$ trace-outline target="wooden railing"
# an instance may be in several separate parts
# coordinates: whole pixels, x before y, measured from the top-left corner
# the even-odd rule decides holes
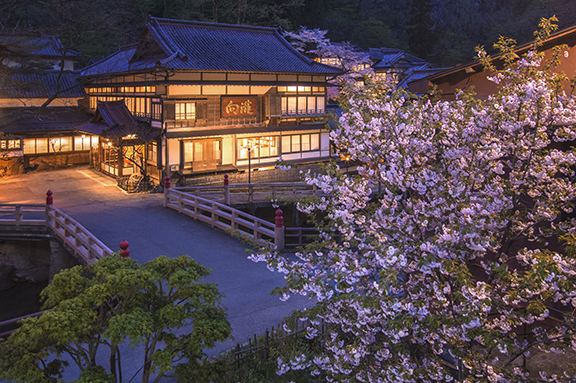
[[[81,225],[69,216],[52,205],[52,194],[49,190],[46,204],[0,204],[0,227],[23,227],[30,226],[39,227],[43,226],[49,229],[54,236],[58,237],[77,258],[81,259],[87,263],[92,263],[105,256],[110,256],[113,252],[105,245]],[[44,311],[0,322],[0,337],[6,337],[18,327],[17,324],[20,320],[30,317],[35,317],[41,315]]]
[[[31,314],[7,320],[0,322],[0,338],[4,338],[8,336],[15,331],[18,326],[18,322],[23,319],[31,317],[37,317],[41,315],[45,312],[50,310],[46,310]]]
[[[46,205],[42,204],[0,204],[0,225],[3,226],[9,225],[10,226],[46,226],[46,218],[45,214],[46,210]]]
[[[318,191],[315,185],[309,185],[303,182],[292,182],[288,183],[258,183],[230,184],[227,189],[225,185],[197,186],[176,187],[173,189],[192,194],[228,204],[249,203],[260,201],[266,201],[271,199],[288,198],[294,199],[304,196],[312,196],[314,197],[318,195]]]
[[[50,229],[54,235],[61,239],[64,244],[68,246],[75,256],[81,259],[87,263],[91,263],[105,256],[110,256],[113,252],[92,234],[81,225],[69,216],[51,205],[37,204],[0,204],[0,226],[44,226]]]
[[[299,227],[285,227],[285,248],[295,248],[304,246],[311,243],[319,237],[319,230],[315,228]]]
[[[46,207],[46,224],[52,231],[58,237],[73,251],[75,256],[79,257],[87,263],[92,263],[105,256],[110,256],[113,252],[92,234],[72,218],[53,206]]]
[[[224,230],[231,230],[240,235],[254,241],[257,245],[267,246],[274,245],[281,249],[283,248],[284,234],[284,227],[277,227],[278,225],[266,221],[220,203],[172,188],[165,188],[164,194],[165,198],[164,206],[175,210],[180,213],[211,225],[212,227]]]

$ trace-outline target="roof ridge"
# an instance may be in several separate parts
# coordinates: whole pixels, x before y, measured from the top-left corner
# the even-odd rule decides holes
[[[296,54],[297,57],[309,65],[314,65],[314,63],[316,63],[323,66],[327,66],[324,64],[318,63],[315,61],[309,58],[303,54],[299,51],[283,37],[279,30],[276,30],[275,35],[279,40],[280,42],[289,48],[292,52]],[[334,67],[329,67],[332,68]]]
[[[194,25],[201,26],[218,28],[239,29],[249,29],[265,31],[273,32],[278,31],[279,28],[275,27],[257,26],[253,25],[237,24],[222,23],[203,21],[192,20],[182,19],[178,19],[162,18],[150,16],[148,21],[154,21],[158,23],[162,22],[163,23],[177,24]]]
[[[173,56],[177,51],[163,36],[159,29],[161,29],[160,25],[157,18],[150,17],[150,19],[147,24],[147,28],[153,36],[154,40],[158,43],[163,50],[168,52],[164,52],[169,56]]]
[[[79,70],[78,69],[79,75],[79,76],[83,76],[83,73],[87,70],[101,64],[102,63],[110,59],[115,56],[124,52],[127,52],[132,49],[136,48],[133,46],[137,44],[131,44],[125,46],[119,47],[116,51],[109,55],[102,58],[83,68]]]

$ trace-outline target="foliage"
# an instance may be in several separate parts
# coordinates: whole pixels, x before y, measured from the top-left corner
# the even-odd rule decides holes
[[[115,255],[86,266],[77,266],[59,273],[42,293],[46,308],[52,309],[37,318],[29,318],[21,321],[21,327],[4,342],[0,342],[0,377],[15,382],[43,382],[56,381],[70,361],[82,371],[78,381],[123,382],[120,345],[129,340],[130,346],[143,345],[142,381],[147,383],[152,373],[157,373],[156,382],[178,362],[186,358],[191,365],[205,358],[204,349],[214,347],[215,342],[227,339],[231,331],[225,311],[220,302],[222,296],[214,284],[198,282],[211,271],[186,256],[170,259],[162,256],[141,265],[135,261]],[[99,364],[99,350],[106,347],[110,356],[107,373]],[[178,336],[173,331],[192,324],[192,331]]]
[[[351,96],[351,93],[362,91],[365,83],[376,83],[380,86],[390,86],[390,84],[381,84],[380,79],[372,69],[369,55],[348,42],[340,43],[332,43],[326,36],[328,31],[317,29],[311,30],[303,26],[298,33],[285,31],[284,35],[293,46],[302,53],[317,59],[326,64],[341,68],[341,72],[330,80],[339,88],[336,91],[335,87],[328,87],[328,97],[332,99],[337,99],[343,102]]]
[[[500,85],[497,93],[485,100],[476,99],[472,93],[460,92],[454,101],[432,101],[426,98],[413,99],[401,90],[390,93],[367,86],[364,92],[354,94],[330,137],[341,154],[363,163],[357,177],[344,174],[335,166],[323,175],[306,174],[306,181],[332,195],[300,206],[302,212],[325,212],[328,218],[319,224],[322,241],[313,251],[297,252],[298,262],[271,251],[250,256],[285,274],[286,286],[278,289],[285,300],[292,294],[307,295],[317,303],[313,309],[295,314],[317,323],[321,318],[329,325],[321,351],[310,357],[281,362],[281,372],[307,367],[313,376],[324,372],[329,380],[348,382],[443,382],[458,379],[468,382],[576,381],[574,364],[557,374],[547,365],[537,365],[532,358],[539,353],[571,354],[576,348],[576,323],[574,315],[576,271],[574,200],[576,196],[576,152],[571,144],[576,138],[576,97],[563,91],[571,85],[566,76],[553,70],[567,53],[561,45],[547,58],[537,50],[540,42],[556,29],[551,20],[542,20],[534,48],[521,57],[512,55],[514,41],[502,38],[496,46],[505,56],[504,68],[488,78]],[[479,48],[478,56],[488,70],[496,70],[485,51]],[[317,327],[309,326],[309,338],[319,337]],[[568,245],[567,252],[558,240],[561,236]],[[373,195],[379,182],[381,195]]]
[[[80,51],[79,68],[89,61],[112,53],[120,46],[135,43],[141,38],[148,15],[160,17],[280,27],[294,32],[301,25],[330,31],[327,36],[333,41],[349,41],[366,49],[373,43],[378,45],[406,49],[410,47],[415,55],[444,66],[468,61],[472,55],[474,46],[494,41],[501,34],[512,36],[524,42],[531,38],[531,28],[540,16],[562,15],[565,28],[572,24],[576,15],[576,3],[571,1],[533,0],[512,0],[508,1],[486,0],[414,0],[408,1],[386,0],[334,0],[329,2],[318,0],[170,0],[46,0],[42,1],[24,0],[3,0],[0,4],[0,30],[5,33],[39,33],[58,34],[67,49]],[[370,28],[370,32],[362,33],[363,28]]]
[[[317,340],[308,339],[301,333],[287,336],[278,341],[273,342],[269,347],[267,357],[264,348],[249,355],[244,355],[243,359],[238,362],[235,358],[234,350],[209,359],[200,365],[189,366],[182,363],[175,372],[179,382],[202,383],[235,383],[239,382],[246,383],[277,383],[300,382],[321,382],[323,377],[311,378],[306,370],[296,370],[283,374],[278,374],[278,361],[303,356],[312,356],[314,348],[319,346]],[[262,336],[255,341],[260,345],[264,344],[264,337]]]

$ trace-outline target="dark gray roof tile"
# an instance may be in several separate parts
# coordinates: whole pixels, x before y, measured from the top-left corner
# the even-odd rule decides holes
[[[47,57],[62,57],[63,54],[66,57],[75,57],[79,55],[78,52],[70,50],[65,50],[61,42],[56,35],[44,35],[40,37],[36,37],[15,35],[2,35],[0,38],[0,45],[7,47],[9,51],[18,50],[19,47],[27,52],[24,53],[32,55]]]
[[[142,48],[153,40],[164,54],[160,58],[156,49],[150,57],[146,57],[146,49],[122,50],[84,70],[81,75],[87,76],[151,68],[157,64],[165,68],[188,70],[281,73],[300,73],[333,75],[338,73],[337,69],[316,62],[304,56],[291,46],[275,28],[225,24],[156,18],[151,17],[147,25],[147,33],[141,43]]]
[[[2,89],[0,89],[0,97],[21,98],[46,98],[50,97],[56,93],[58,89],[63,90],[57,97],[60,98],[81,98],[86,96],[84,89],[79,83],[77,74],[72,72],[63,72],[60,77],[59,72],[47,72],[40,74],[13,74]]]

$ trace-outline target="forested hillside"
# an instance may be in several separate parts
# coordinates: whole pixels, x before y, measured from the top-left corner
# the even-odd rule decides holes
[[[326,29],[332,41],[350,41],[364,48],[385,46],[401,48],[440,65],[453,65],[472,60],[475,45],[489,45],[501,35],[515,38],[519,43],[531,40],[531,34],[541,17],[558,16],[560,29],[576,23],[576,2],[572,0],[379,0],[41,0],[0,0],[0,29],[5,33],[57,33],[68,48],[81,52],[79,66],[86,64],[90,58],[99,58],[116,50],[118,46],[134,43],[140,38],[148,14],[159,17],[176,18],[282,27],[287,30],[296,30],[301,26]]]

